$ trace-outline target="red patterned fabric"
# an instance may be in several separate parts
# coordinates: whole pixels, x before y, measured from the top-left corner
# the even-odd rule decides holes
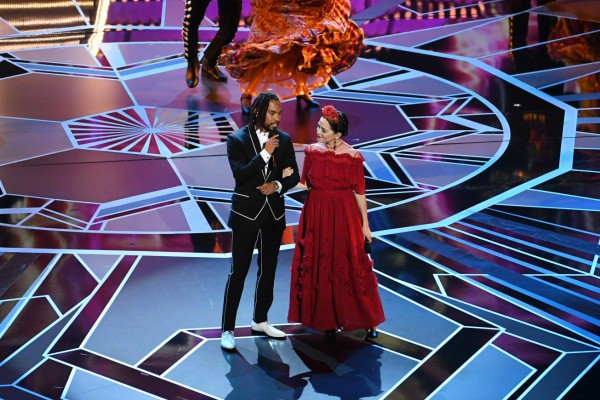
[[[231,44],[224,49],[219,59],[220,64],[224,65],[232,77],[239,81],[243,91],[254,95],[267,90],[273,85],[279,86],[276,91],[281,98],[305,94],[326,84],[331,76],[339,73],[351,67],[358,57],[363,45],[364,32],[350,18],[350,2],[346,0],[253,0],[252,20],[248,41],[244,43]]]
[[[311,187],[299,221],[297,242],[291,270],[290,306],[288,320],[319,330],[342,328],[351,330],[375,327],[385,320],[372,261],[364,250],[364,236],[362,230],[362,219],[354,193],[365,194],[365,180],[363,170],[363,158],[361,154],[335,154],[318,145],[310,145],[306,149],[301,181]]]

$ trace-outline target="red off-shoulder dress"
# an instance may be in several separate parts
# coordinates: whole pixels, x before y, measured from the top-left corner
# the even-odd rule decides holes
[[[365,181],[362,155],[353,149],[349,152],[337,154],[317,143],[305,148],[305,157],[301,180],[310,188],[301,214],[291,270],[290,303],[288,317],[288,322],[299,322],[303,325],[318,330],[338,329],[351,330],[375,327],[385,320],[382,304],[378,292],[378,284],[373,268],[373,262],[364,250],[364,237],[362,229],[362,219],[355,194],[365,194]]]

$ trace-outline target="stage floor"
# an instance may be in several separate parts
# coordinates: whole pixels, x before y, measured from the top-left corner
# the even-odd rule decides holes
[[[193,90],[186,87],[181,31],[184,0],[127,1],[47,0],[42,2],[5,0],[0,5],[0,396],[5,399],[474,399],[596,399],[600,374],[600,66],[600,10],[596,0],[478,1],[353,0],[353,18],[365,31],[365,48],[355,65],[312,94],[321,105],[332,104],[349,116],[350,134],[346,140],[364,154],[370,224],[375,236],[372,255],[387,318],[377,339],[365,341],[363,332],[342,332],[333,342],[320,333],[287,322],[291,256],[304,193],[296,189],[286,194],[288,227],[283,238],[270,321],[288,333],[287,340],[277,341],[250,335],[256,267],[253,262],[238,314],[236,332],[238,352],[225,354],[219,347],[222,299],[230,263],[231,242],[227,222],[233,185],[224,142],[228,134],[247,123],[239,108],[240,88],[234,79],[222,84],[204,80]],[[292,134],[301,166],[304,146],[316,141],[315,129],[321,111],[287,99],[280,128]],[[202,47],[215,35],[216,3],[212,1],[200,32]],[[250,3],[245,0],[238,41],[246,40]]]

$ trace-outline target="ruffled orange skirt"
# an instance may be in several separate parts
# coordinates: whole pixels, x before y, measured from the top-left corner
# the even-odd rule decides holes
[[[238,81],[244,93],[254,95],[272,89],[283,99],[308,93],[315,89],[323,86],[329,81],[330,77],[352,67],[362,50],[364,33],[349,17],[351,3],[347,0],[299,0],[293,1],[271,0],[254,0],[253,5],[253,16],[248,42],[232,44],[224,48],[219,60],[220,64],[225,66],[230,75]]]

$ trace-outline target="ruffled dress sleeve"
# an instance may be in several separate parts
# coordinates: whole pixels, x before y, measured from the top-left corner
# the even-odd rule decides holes
[[[352,188],[356,194],[362,195],[366,194],[366,182],[365,180],[363,162],[364,164],[364,158],[360,152],[358,152],[353,156],[352,171],[352,182],[353,180]]]
[[[311,152],[311,147],[309,144],[304,150],[305,157],[303,163],[302,172],[300,180],[300,183],[304,184],[310,187],[310,182],[307,183],[308,179],[308,173],[310,166],[312,162]]]

